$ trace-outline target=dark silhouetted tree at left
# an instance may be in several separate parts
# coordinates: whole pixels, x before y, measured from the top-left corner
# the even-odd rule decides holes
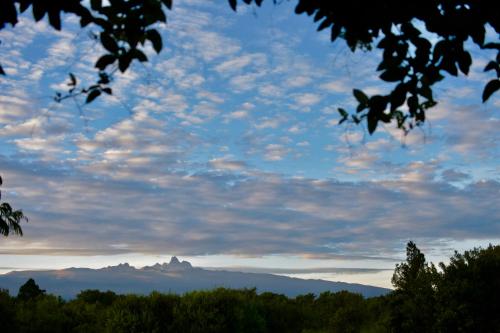
[[[25,284],[20,287],[17,297],[19,300],[26,301],[37,298],[38,296],[43,295],[45,294],[45,290],[40,289],[40,288],[32,278],[30,278]]]
[[[20,224],[23,220],[25,221],[29,220],[24,215],[21,210],[14,210],[9,203],[5,202],[1,202],[1,190],[0,192],[0,234],[7,236],[12,232],[15,234],[22,236],[23,232],[22,233],[22,228]],[[0,175],[0,187],[2,184],[2,179]]]

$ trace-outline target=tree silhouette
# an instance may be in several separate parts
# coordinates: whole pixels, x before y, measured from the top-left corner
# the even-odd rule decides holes
[[[23,234],[21,224],[20,226],[21,221],[28,221],[27,216],[26,218],[21,210],[14,210],[9,203],[0,201],[0,234],[6,236],[7,236],[12,232],[15,234],[22,236]],[[0,187],[2,184],[2,179],[0,175]],[[1,190],[0,192],[0,199],[1,201]]]
[[[20,287],[17,297],[19,300],[26,301],[30,300],[35,299],[39,296],[45,294],[45,290],[40,289],[36,282],[31,278],[26,281],[27,282]]]
[[[455,252],[448,265],[441,263],[442,278],[438,285],[438,303],[440,316],[438,322],[438,326],[441,332],[497,332],[500,327],[500,304],[498,296],[500,292],[500,245],[495,246],[491,245],[484,249],[478,248],[462,253]]]
[[[428,264],[423,253],[418,248],[415,243],[410,241],[407,245],[406,250],[407,256],[406,262],[396,265],[392,281],[395,289],[392,300],[392,313],[391,324],[395,329],[396,332],[430,332],[435,322],[435,288],[439,277],[436,269],[433,264]]]
[[[443,79],[445,72],[456,77],[460,71],[467,76],[472,63],[471,44],[475,44],[482,50],[496,50],[496,56],[485,66],[484,71],[495,71],[495,77],[486,84],[482,96],[482,102],[487,101],[494,92],[500,89],[500,45],[498,36],[494,41],[486,41],[486,27],[492,27],[496,33],[500,35],[500,14],[497,1],[445,0],[409,0],[405,1],[391,0],[366,1],[360,0],[343,1],[299,0],[295,10],[298,15],[303,13],[314,17],[314,22],[319,22],[318,30],[330,29],[332,43],[340,38],[344,40],[352,51],[359,49],[371,51],[374,46],[382,50],[382,59],[377,68],[381,80],[395,84],[394,89],[385,95],[368,96],[360,90],[354,89],[353,93],[358,103],[355,114],[350,115],[344,108],[338,110],[342,118],[339,122],[349,121],[358,124],[365,120],[370,134],[375,131],[380,121],[387,123],[396,121],[398,127],[406,132],[424,123],[426,118],[426,110],[436,105],[432,89],[433,85]],[[244,3],[260,6],[263,0],[243,0]],[[237,0],[229,0],[232,7],[236,11]],[[431,38],[436,38],[436,42],[431,42]]]

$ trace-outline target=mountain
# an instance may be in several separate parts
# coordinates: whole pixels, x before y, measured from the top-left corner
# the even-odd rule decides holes
[[[0,288],[8,289],[12,295],[16,295],[19,287],[32,277],[41,288],[52,294],[59,295],[67,299],[73,298],[82,290],[88,289],[111,290],[117,293],[125,293],[148,294],[153,291],[177,293],[184,293],[189,291],[222,287],[239,289],[244,288],[257,288],[258,293],[268,291],[294,297],[298,295],[310,293],[319,294],[325,291],[336,292],[342,290],[359,293],[367,297],[379,296],[388,293],[389,289],[365,285],[321,280],[300,279],[270,274],[258,273],[248,273],[219,270],[210,270],[194,267],[187,261],[179,261],[176,257],[172,257],[170,263],[157,264],[138,269],[126,263],[99,269],[79,268],[71,268],[59,270],[35,271],[14,271],[0,276]]]

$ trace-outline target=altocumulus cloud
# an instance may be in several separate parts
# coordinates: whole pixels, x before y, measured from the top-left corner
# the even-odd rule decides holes
[[[429,112],[429,123],[436,129],[433,135],[427,127],[404,138],[409,148],[403,151],[397,138],[402,134],[386,126],[368,140],[359,127],[351,131],[337,126],[337,106],[352,108],[351,87],[365,88],[372,93],[385,91],[373,69],[377,60],[366,53],[352,55],[330,45],[314,44],[318,37],[309,19],[293,15],[293,4],[284,1],[279,10],[260,8],[257,17],[245,6],[235,15],[225,3],[190,0],[175,5],[163,34],[167,42],[163,54],[150,57],[151,63],[133,67],[113,84],[114,96],[85,107],[82,116],[70,103],[56,106],[49,102],[53,87],[63,89],[68,70],[74,71],[81,80],[93,80],[96,45],[83,34],[70,29],[78,23],[66,21],[69,33],[53,33],[45,23],[34,25],[23,19],[16,31],[2,31],[6,59],[2,61],[9,76],[1,82],[0,111],[0,173],[6,181],[4,196],[17,207],[23,208],[32,221],[25,226],[26,237],[2,239],[0,253],[91,255],[138,252],[151,254],[174,253],[180,255],[218,254],[259,255],[276,254],[303,255],[308,258],[392,257],[401,253],[405,240],[419,238],[429,244],[443,244],[443,240],[492,239],[500,236],[499,179],[499,114],[477,105],[481,90],[464,83],[445,81],[439,97],[441,104]],[[47,51],[39,53],[40,34],[47,38]],[[256,27],[248,42],[248,27]],[[309,159],[297,159],[297,150]],[[84,64],[70,65],[81,58]],[[491,103],[497,111],[498,99]]]
[[[288,254],[324,257],[344,255],[392,256],[400,251],[401,242],[411,237],[439,242],[443,239],[487,239],[500,233],[500,209],[496,203],[500,188],[500,183],[496,181],[472,182],[461,188],[427,178],[372,182],[346,182],[300,178],[286,178],[277,174],[250,172],[244,176],[208,171],[190,175],[170,172],[154,179],[100,176],[77,170],[58,170],[38,162],[28,164],[2,158],[2,176],[9,181],[5,193],[15,203],[22,203],[32,222],[24,226],[26,234],[21,245],[15,238],[4,240],[1,251],[12,253],[37,253],[42,250],[46,253],[61,254],[65,248],[68,254],[113,254],[119,252],[136,252],[153,254],[174,253],[181,255],[220,254],[264,255],[271,254]],[[122,244],[119,250],[111,244]]]

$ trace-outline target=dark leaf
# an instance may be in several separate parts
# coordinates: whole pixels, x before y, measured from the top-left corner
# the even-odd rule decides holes
[[[395,110],[396,109],[404,103],[406,99],[407,90],[405,85],[404,84],[400,84],[391,92],[390,96],[391,110]]]
[[[52,10],[48,12],[48,17],[50,25],[55,29],[59,31],[60,29],[61,31],[61,23],[60,12],[56,10]]]
[[[500,89],[500,80],[496,79],[489,81],[488,83],[485,87],[482,95],[482,99],[483,103],[487,101],[493,93]]]
[[[330,35],[331,42],[335,41],[341,33],[342,29],[341,31],[342,26],[341,25],[337,23],[338,24],[334,24],[331,30],[331,37]]]
[[[341,116],[341,118],[338,123],[339,125],[346,121],[347,120],[349,115],[348,114],[343,108],[338,108],[338,111]]]
[[[414,95],[413,95],[409,97],[407,101],[407,106],[408,104],[410,114],[414,115],[417,111],[419,105],[418,102],[418,97]]]
[[[101,45],[102,44],[104,48],[112,53],[116,53],[118,50],[118,45],[116,41],[112,36],[104,32],[100,34]]]
[[[326,19],[325,18],[319,26],[318,26],[317,30],[319,31],[323,30],[331,25],[332,25],[333,21],[331,19],[327,18]]]
[[[233,11],[236,11],[237,9],[237,0],[228,0],[229,2],[229,4]]]
[[[428,99],[429,100],[433,100],[433,94],[431,88],[427,85],[423,85],[419,90],[418,88],[418,93],[422,96]]]
[[[466,75],[468,75],[469,70],[472,63],[472,59],[470,53],[468,52],[462,52],[459,57],[458,60],[458,64],[461,71],[463,73]]]
[[[0,64],[0,75],[6,75],[5,71],[4,71],[2,66]]]
[[[370,135],[374,133],[377,127],[378,122],[378,118],[375,113],[370,111],[368,114],[367,119],[367,125],[368,131]]]
[[[452,58],[449,57],[443,58],[443,60],[439,66],[450,74],[454,76],[456,76],[458,75],[458,71],[455,63]]]
[[[86,104],[88,104],[92,102],[94,100],[99,96],[101,95],[101,91],[97,90],[99,89],[94,89],[90,91],[90,92],[87,96],[86,100]]]
[[[365,93],[358,89],[353,89],[353,93],[354,97],[358,100],[359,103],[363,105],[367,105],[369,100]]]
[[[110,95],[112,95],[112,89],[108,87],[104,88],[103,87],[102,91],[107,94]]]
[[[398,68],[391,68],[383,72],[380,76],[381,79],[387,82],[394,82],[401,81],[405,76],[407,72],[407,68],[396,67]]]
[[[162,0],[162,2],[167,8],[171,10],[172,8],[172,0]]]
[[[100,77],[99,81],[96,83],[101,84],[108,84],[110,83],[110,79],[108,74],[104,72],[100,72],[102,73],[99,73],[99,77]]]
[[[484,47],[481,48],[490,49],[496,49],[500,51],[500,43],[488,43],[482,46]]]
[[[101,70],[103,70],[109,65],[113,64],[116,60],[116,56],[111,54],[107,54],[102,56],[96,61],[95,67]]]
[[[148,60],[147,56],[140,50],[138,49],[134,49],[130,51],[130,54],[132,58],[136,58],[137,59],[141,62],[147,62]]]
[[[348,113],[342,108],[338,108],[338,111],[341,116],[341,117],[345,118],[348,117]]]
[[[153,46],[154,50],[159,54],[163,47],[162,38],[160,34],[157,30],[148,30],[146,33],[146,38],[150,40]]]
[[[486,66],[484,69],[485,72],[492,70],[494,70],[498,71],[500,68],[499,64],[498,63],[494,61],[490,61]]]
[[[46,5],[48,4],[47,2],[43,1],[34,1],[32,7],[34,20],[38,22],[39,21],[43,18],[47,11]]]
[[[130,65],[131,62],[133,58],[132,57],[130,53],[128,53],[118,59],[119,61],[118,65],[119,69],[122,73],[126,71]]]
[[[73,73],[69,73],[70,81],[68,84],[68,86],[76,86],[77,84],[77,80],[74,74]]]
[[[476,44],[481,45],[484,43],[485,35],[486,32],[484,26],[482,25],[474,25],[474,27],[470,32],[471,36],[473,40]]]
[[[25,1],[20,1],[20,7],[19,9],[21,13],[25,12],[29,7],[31,5],[31,1],[29,1],[23,0]]]
[[[92,0],[90,1],[91,7],[92,9],[97,11],[98,10],[102,8],[102,0]]]

